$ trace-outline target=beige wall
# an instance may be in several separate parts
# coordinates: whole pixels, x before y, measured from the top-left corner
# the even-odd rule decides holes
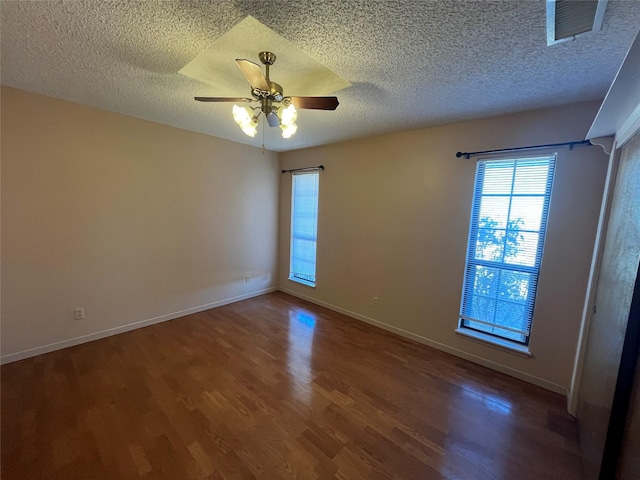
[[[9,88],[2,88],[2,344],[3,361],[48,350],[40,347],[80,337],[91,339],[93,334],[143,321],[156,321],[253,294],[275,287],[277,236],[278,169],[277,154],[215,138]],[[74,321],[73,308],[85,307],[86,320]],[[251,275],[250,283],[245,283],[245,275]]]
[[[599,147],[560,148],[550,211],[547,238],[530,345],[534,358],[524,358],[465,338],[453,333],[457,326],[476,161],[455,158],[456,152],[569,141],[583,139],[600,103],[594,102],[431,128],[280,154],[282,169],[325,164],[326,170],[320,174],[319,215],[317,263],[317,287],[313,289],[288,280],[291,176],[283,176],[280,186],[279,288],[384,327],[558,391],[569,387],[608,158]],[[371,303],[374,296],[380,298],[377,308]]]

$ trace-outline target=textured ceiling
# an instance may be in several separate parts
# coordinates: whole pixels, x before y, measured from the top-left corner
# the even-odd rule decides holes
[[[284,151],[374,135],[505,113],[603,98],[640,26],[640,0],[609,0],[602,32],[546,47],[545,0],[526,1],[374,0],[354,1],[281,0],[163,1],[1,1],[1,81],[2,84],[253,145],[262,145],[262,131],[254,138],[246,137],[232,120],[231,104],[204,104],[193,101],[193,95],[214,96],[226,94],[215,87],[181,75],[177,72],[250,14],[306,54],[353,84],[337,93],[341,104],[335,112],[300,110],[297,135],[287,140],[280,138],[280,129],[265,128],[265,148]],[[272,70],[271,79],[279,81],[278,72],[286,70],[289,52],[281,51]],[[229,51],[226,59],[235,67],[236,51]],[[281,81],[287,94],[296,94]]]

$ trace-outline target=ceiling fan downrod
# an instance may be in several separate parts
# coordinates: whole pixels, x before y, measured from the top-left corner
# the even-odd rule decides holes
[[[265,78],[269,87],[269,91],[266,93],[270,101],[281,102],[284,98],[282,86],[277,83],[270,80],[270,66],[274,64],[277,56],[274,53],[266,51],[259,52],[259,59],[265,66]],[[264,100],[267,99],[262,95],[263,109],[267,114],[266,107]],[[269,107],[271,106],[269,102]]]
[[[265,65],[266,69],[266,74],[265,76],[268,82],[270,81],[269,74],[269,72],[270,66],[274,64],[276,59],[276,55],[274,53],[266,51],[263,51],[259,53],[259,58],[261,62]]]

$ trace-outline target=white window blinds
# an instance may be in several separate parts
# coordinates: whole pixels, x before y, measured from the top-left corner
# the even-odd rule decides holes
[[[486,161],[479,161],[477,167],[462,301],[460,326],[524,344],[528,344],[533,314],[539,271],[541,263],[555,164],[555,156]]]
[[[319,172],[310,173],[300,173],[292,175],[292,208],[291,229],[290,272],[289,278],[310,285],[315,285],[316,275],[316,253],[317,231]]]

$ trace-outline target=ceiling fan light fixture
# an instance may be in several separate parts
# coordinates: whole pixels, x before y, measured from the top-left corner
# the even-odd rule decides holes
[[[281,114],[280,127],[282,130],[282,138],[290,138],[297,130],[297,126],[295,122],[297,118],[297,112],[293,104],[290,104],[286,107],[281,109],[280,116]]]
[[[287,106],[281,110],[281,123],[285,125],[294,125],[297,118],[297,111],[292,103]]]
[[[233,110],[233,117],[236,122],[240,127],[245,134],[251,137],[255,136],[257,132],[257,114],[255,117],[253,114],[253,110],[249,107],[243,106],[239,106],[234,103]]]
[[[281,124],[280,127],[282,130],[282,137],[286,139],[291,137],[296,132],[298,127],[295,124],[291,125],[287,125]]]

